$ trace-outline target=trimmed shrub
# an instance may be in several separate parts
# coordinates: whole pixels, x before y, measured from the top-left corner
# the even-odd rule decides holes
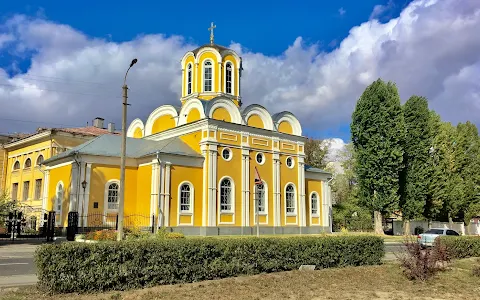
[[[93,292],[111,290],[123,290],[163,284],[185,283],[236,276],[292,270],[297,269],[303,264],[314,265],[318,268],[324,268],[380,264],[384,255],[384,247],[382,238],[371,236],[342,236],[338,237],[251,238],[234,239],[152,239],[90,244],[84,243],[68,243],[44,245],[38,248],[35,254],[35,260],[38,272],[39,288],[45,291],[53,293],[82,292]]]
[[[446,247],[448,256],[452,259],[466,258],[473,257],[480,257],[480,236],[441,236],[435,240],[435,247],[441,244]]]
[[[423,249],[419,243],[412,241],[404,241],[405,250],[404,253],[396,254],[399,261],[403,269],[403,272],[406,277],[411,280],[426,280],[432,277],[437,273],[445,270],[449,261],[446,249],[443,245],[439,245],[436,247],[427,249]]]

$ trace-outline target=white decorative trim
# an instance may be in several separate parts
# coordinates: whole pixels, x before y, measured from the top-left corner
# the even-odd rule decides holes
[[[38,165],[38,160],[40,157],[40,155],[43,159],[42,164],[45,159],[45,156],[41,153],[39,153],[36,158],[35,160],[35,164],[34,167],[37,167]]]
[[[238,135],[232,134],[230,133],[220,132],[220,140],[226,140],[230,141],[237,142],[238,138]]]
[[[256,138],[252,138],[252,144],[255,145],[268,147],[269,145],[269,140],[265,139]]]
[[[280,165],[279,154],[274,152],[273,157],[273,197],[274,219],[274,226],[281,226],[281,187],[280,180],[281,170]]]
[[[233,157],[233,152],[230,148],[226,147],[222,149],[221,154],[222,159],[224,159],[226,161],[231,161]],[[228,151],[229,152],[229,156],[227,160],[223,155],[224,151]]]
[[[207,104],[206,108],[207,114],[209,118],[213,118],[213,114],[216,109],[218,108],[222,108],[226,109],[229,113],[231,118],[231,122],[226,122],[229,123],[242,124],[242,118],[240,112],[238,108],[232,101],[232,100],[226,97],[219,96],[217,98],[210,100]]]
[[[274,129],[273,121],[271,116],[269,112],[263,106],[256,104],[252,104],[248,106],[242,111],[242,124],[249,126],[248,125],[248,119],[253,115],[258,115],[262,121],[263,123],[264,129],[265,129],[273,131]]]
[[[202,103],[199,99],[195,98],[190,98],[192,99],[187,100],[183,106],[182,107],[179,116],[178,122],[178,126],[181,126],[188,123],[187,122],[188,115],[192,109],[196,109],[198,110],[200,115],[200,119],[204,119],[206,117],[205,115],[204,108]]]
[[[50,149],[50,147],[40,147],[42,148],[38,148],[31,150],[22,152],[18,152],[14,154],[8,155],[8,159],[13,158],[18,158],[25,155],[29,155],[34,153],[36,152],[40,152],[40,153],[46,150]]]
[[[18,171],[22,169],[21,166],[20,160],[16,159],[12,165],[12,170],[10,171]],[[18,161],[19,167],[18,169],[15,169],[15,165]]]
[[[178,113],[176,109],[171,105],[162,105],[153,111],[149,116],[146,122],[145,127],[145,136],[153,135],[152,134],[152,129],[154,124],[157,119],[165,115],[170,115],[174,120],[175,126],[177,126],[178,122]]]
[[[191,51],[190,51],[186,53],[185,54],[182,58],[181,63],[182,69],[185,65],[186,61],[189,57],[194,57],[195,59],[195,56],[193,52]]]
[[[312,226],[312,218],[319,218],[320,216],[320,212],[319,214],[320,208],[320,197],[318,192],[316,191],[312,191],[309,195],[309,207],[310,223]],[[317,213],[313,213],[312,210],[312,196],[315,195],[316,195],[317,199]],[[320,225],[322,224],[317,224]]]
[[[61,180],[57,182],[57,183],[55,191],[55,199],[53,207],[53,212],[54,210],[57,216],[57,212],[58,214],[58,219],[56,216],[55,221],[56,226],[60,226],[62,223],[62,219],[63,207],[65,200],[65,186],[62,180]],[[62,187],[62,198],[64,199],[61,199],[60,211],[57,210],[58,194],[60,184]]]
[[[274,115],[273,120],[276,131],[278,131],[278,127],[282,121],[284,121],[288,122],[292,126],[293,134],[294,135],[301,136],[302,134],[302,128],[300,123],[296,117],[290,112],[285,111]]]
[[[195,81],[194,78],[194,70],[193,63],[191,62],[187,64],[185,68],[184,78],[182,78],[182,83],[184,86],[184,96],[190,95],[193,94],[194,89],[193,89]],[[188,67],[191,66],[191,93],[188,93]]]
[[[208,180],[207,175],[208,177],[207,155],[207,151],[205,146],[201,147],[202,154],[204,158],[203,163],[203,173],[202,182],[203,186],[202,195],[202,226],[207,226],[207,211],[208,195],[207,188]]]
[[[299,220],[300,226],[305,227],[306,225],[306,212],[307,210],[305,206],[305,177],[304,158],[302,157],[298,157],[298,183],[299,187],[298,191],[299,207]]]
[[[255,155],[255,162],[260,165],[263,165],[265,163],[266,159],[265,155],[263,155],[265,154],[261,152],[257,152]],[[257,158],[260,154],[262,158],[261,163],[260,161],[259,163]]]
[[[24,160],[23,165],[23,170],[27,169],[31,169],[32,167],[32,159],[29,157],[28,157]],[[26,167],[26,163],[29,159],[30,163],[30,167]]]
[[[284,189],[284,213],[285,225],[297,225],[298,223],[298,215],[297,217],[298,209],[298,193],[296,185],[292,182],[289,182],[285,184]],[[293,212],[288,212],[287,214],[286,195],[286,188],[290,185],[292,185],[294,189],[294,198],[295,208],[294,206],[295,211],[292,213]],[[287,217],[296,217],[296,219],[295,223],[287,223]]]
[[[295,145],[293,144],[282,142],[281,143],[281,149],[289,150],[294,151],[295,149]]]
[[[50,136],[52,133],[53,132],[49,130],[31,136],[20,140],[16,141],[3,145],[4,148],[7,149],[17,146],[19,146],[25,143],[36,141],[36,140]],[[32,150],[27,153],[29,153],[37,150]]]
[[[242,149],[242,170],[241,168],[242,176],[242,202],[241,217],[242,219],[241,226],[250,226],[249,209],[249,204],[250,200],[249,195],[249,164],[250,158],[248,149]]]
[[[184,225],[193,226],[194,222],[194,203],[195,193],[193,184],[189,181],[183,181],[178,185],[177,204],[177,226]],[[181,188],[183,184],[189,185],[190,189],[190,210],[188,211],[181,211]],[[180,223],[180,216],[181,216],[184,215],[190,216],[190,223]]]
[[[218,207],[217,211],[218,215],[217,214],[218,220],[218,224],[231,224],[229,225],[235,224],[235,214],[236,202],[235,187],[235,183],[233,179],[231,177],[227,176],[223,176],[218,182]],[[221,211],[221,182],[226,179],[230,180],[231,186],[231,210],[229,211]],[[221,215],[232,215],[232,222],[221,222]]]
[[[227,50],[223,50],[221,54],[224,58],[225,57],[228,55],[232,55],[235,59],[236,64],[237,68],[240,68],[241,63],[241,59],[235,51],[231,49],[225,49]]]
[[[50,180],[49,170],[46,170],[44,173],[44,178],[42,196],[42,209],[44,210],[48,210],[47,206],[49,197],[49,178]]]
[[[171,163],[167,161],[165,168],[165,199],[164,197],[165,203],[165,226],[168,227],[170,226],[170,195],[171,175]]]
[[[259,217],[262,216],[266,216],[266,222],[262,223],[260,221],[259,225],[268,225],[269,211],[269,196],[268,198],[269,192],[267,183],[263,180],[262,181],[264,186],[265,204],[265,211],[263,212],[259,212]],[[252,191],[254,207],[253,214],[254,212],[254,225],[256,225],[257,224],[255,215],[258,208],[257,202],[255,201],[257,198],[256,187],[255,183],[252,187]]]
[[[216,226],[217,224],[216,220],[217,202],[217,179],[216,181],[217,175],[217,149],[216,145],[209,145],[209,151],[208,149],[209,159],[209,165],[208,172],[209,176],[208,185],[208,226]]]
[[[158,222],[160,227],[164,227],[165,225],[166,215],[165,186],[165,166],[162,162],[160,165],[160,179],[159,183],[160,187],[159,212],[159,222]]]
[[[155,158],[150,164],[151,166],[151,189],[150,210],[150,215],[157,215],[157,212],[156,212],[158,205],[157,201],[158,197],[158,185],[156,184],[158,181],[158,176],[159,170],[158,163]],[[153,220],[154,219],[150,218],[150,226],[153,226]]]
[[[85,181],[87,182],[86,188],[85,188],[83,196],[83,208],[82,213],[84,217],[81,224],[85,226],[88,226],[87,221],[88,223],[88,217],[87,219],[89,209],[90,197],[91,178],[91,174],[92,164],[88,163],[86,163]]]
[[[203,47],[200,51],[198,51],[195,57],[195,63],[201,64],[199,63],[201,63],[200,59],[203,54],[209,52],[213,53],[216,56],[217,62],[221,62],[222,60],[222,58],[220,54],[217,49],[214,49],[216,48],[205,46],[207,47]],[[205,59],[201,62],[203,63],[203,62]]]
[[[127,130],[127,137],[129,137],[133,138],[134,136],[134,134],[137,128],[140,128],[142,132],[142,137],[146,136],[145,135],[145,127],[142,120],[138,118],[135,118],[130,124]]]

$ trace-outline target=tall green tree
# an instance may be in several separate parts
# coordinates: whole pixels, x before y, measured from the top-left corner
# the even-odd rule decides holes
[[[376,233],[383,234],[382,221],[382,216],[398,208],[399,200],[399,179],[403,166],[403,153],[405,134],[405,128],[403,114],[397,89],[395,84],[379,79],[366,88],[357,103],[352,118],[351,129],[352,141],[355,149],[356,161],[356,172],[358,177],[359,191],[359,200],[374,212],[374,224]]]
[[[328,152],[329,144],[324,142],[325,141],[309,138],[308,138],[304,146],[305,160],[305,164],[317,168],[323,169],[326,167],[326,163],[325,159]]]
[[[430,112],[428,106],[428,102],[426,98],[417,96],[411,96],[403,106],[406,133],[404,151],[404,169],[402,173],[401,180],[400,206],[404,223],[404,234],[409,234],[410,230],[410,221],[423,216],[429,190],[429,186],[428,179],[431,174],[430,155],[430,149],[432,145],[432,135],[430,129]]]

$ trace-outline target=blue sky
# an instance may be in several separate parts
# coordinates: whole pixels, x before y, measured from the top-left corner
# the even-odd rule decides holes
[[[33,1],[3,1],[0,10],[0,101],[22,105],[34,101],[37,110],[25,115],[14,108],[0,113],[0,131],[29,131],[41,125],[73,123],[81,125],[95,117],[88,103],[99,104],[95,97],[118,92],[115,83],[123,67],[116,67],[115,63],[127,64],[131,56],[138,56],[139,64],[130,76],[133,90],[137,79],[138,100],[129,113],[129,119],[140,117],[145,120],[151,110],[164,103],[178,104],[178,78],[179,60],[188,47],[207,43],[209,38],[208,28],[211,21],[216,23],[215,43],[233,47],[241,53],[247,69],[242,89],[246,104],[261,103],[271,111],[291,110],[300,118],[306,135],[324,138],[338,137],[344,140],[349,140],[349,121],[355,102],[367,84],[379,77],[397,82],[403,102],[412,94],[426,95],[431,101],[431,106],[440,112],[444,119],[456,122],[474,118],[478,103],[470,100],[476,90],[470,81],[477,76],[479,57],[476,41],[464,39],[478,28],[478,24],[470,25],[465,22],[480,6],[477,0],[454,1],[401,0],[323,1],[275,1],[243,1],[228,7],[225,1],[208,1],[206,6],[197,1],[153,1],[137,6],[131,1],[46,1],[40,5]],[[118,108],[110,109],[106,105],[95,109],[97,113],[119,124]],[[473,112],[465,115],[454,114],[445,104],[454,95],[463,103],[457,108]],[[89,95],[80,99],[46,91],[73,91]],[[59,111],[48,113],[42,101],[57,104]],[[459,19],[464,20],[462,28],[448,29],[448,23]],[[2,118],[38,122],[30,123],[15,121],[2,122]],[[258,67],[269,65],[271,70],[262,74]],[[59,85],[46,84],[48,78],[58,81]],[[458,89],[468,90],[471,94],[455,94]],[[450,34],[452,46],[445,43]],[[2,84],[12,89],[2,91]],[[99,88],[98,84],[105,84],[108,88]],[[158,49],[158,56],[152,49]]]

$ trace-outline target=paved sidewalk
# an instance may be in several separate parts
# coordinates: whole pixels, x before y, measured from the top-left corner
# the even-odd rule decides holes
[[[28,286],[35,285],[37,282],[37,277],[34,273],[29,275],[18,275],[4,276],[0,276],[0,288],[16,287],[21,286]]]

